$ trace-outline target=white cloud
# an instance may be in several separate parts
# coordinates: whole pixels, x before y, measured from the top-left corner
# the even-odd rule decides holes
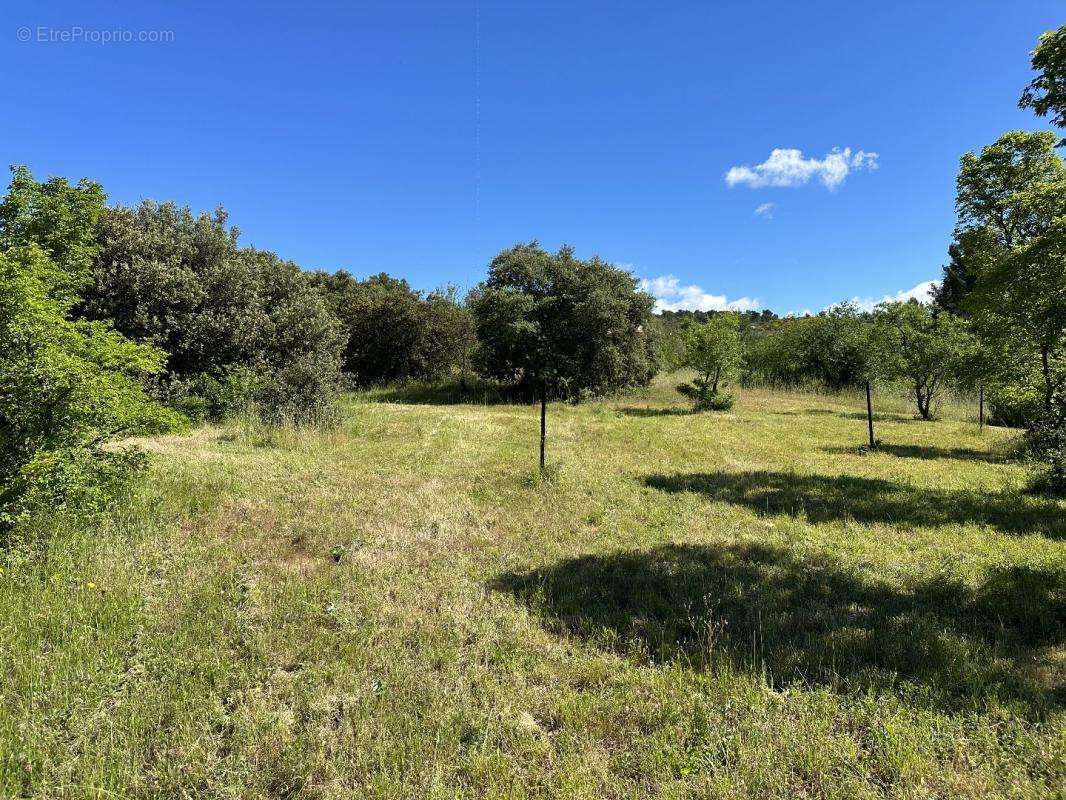
[[[681,285],[680,280],[671,274],[650,279],[641,279],[640,284],[641,288],[652,295],[656,300],[654,311],[658,313],[665,311],[697,311],[726,310],[739,311],[758,310],[762,306],[757,298],[742,297],[731,301],[724,295],[714,295],[706,292],[698,285]]]
[[[883,302],[904,302],[913,299],[924,304],[931,304],[933,299],[932,292],[938,283],[931,280],[922,282],[907,290],[901,290],[893,295],[886,295],[880,298],[868,298],[854,297],[851,301],[864,311],[872,311],[879,304]]]
[[[818,177],[828,189],[833,190],[843,183],[851,171],[874,170],[878,168],[878,153],[859,150],[854,152],[849,148],[835,148],[822,159],[804,157],[800,149],[774,148],[766,161],[753,167],[745,165],[731,167],[725,175],[725,181],[731,187],[742,183],[750,188],[777,187],[795,187],[807,184],[813,178]]]
[[[773,214],[775,207],[775,203],[763,203],[754,210],[755,215],[768,219],[773,219]]]

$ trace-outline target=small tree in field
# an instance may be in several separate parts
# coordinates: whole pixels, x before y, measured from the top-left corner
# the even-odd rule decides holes
[[[503,251],[492,260],[487,279],[472,291],[469,304],[479,345],[477,359],[481,374],[524,388],[541,399],[541,465],[543,469],[546,432],[546,400],[548,395],[574,400],[648,384],[655,371],[654,354],[646,332],[654,300],[639,289],[632,275],[595,257],[588,260],[576,259],[572,248],[565,246],[553,254],[533,242]]]
[[[910,385],[919,415],[928,421],[934,417],[944,389],[957,372],[969,348],[969,335],[964,321],[946,312],[936,313],[928,306],[913,301],[883,303],[877,308],[875,320],[877,336],[882,346],[883,370],[887,376],[905,379]]]
[[[684,355],[684,365],[696,371],[698,377],[690,384],[683,384],[678,387],[679,391],[693,399],[697,410],[725,410],[732,407],[734,400],[733,396],[720,394],[724,382],[741,361],[742,354],[738,315],[727,313],[716,315],[703,323],[695,325],[687,332]]]

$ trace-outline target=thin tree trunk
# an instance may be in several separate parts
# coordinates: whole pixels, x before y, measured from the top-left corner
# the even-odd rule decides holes
[[[983,431],[985,414],[984,413],[984,386],[982,383],[979,387],[979,429]]]
[[[712,389],[712,393],[717,393],[720,376],[721,372],[721,368],[719,366],[715,371],[714,379]]]
[[[915,387],[915,395],[919,414],[923,419],[927,419],[928,417],[927,401],[921,384],[916,382]]]
[[[875,447],[874,428],[872,405],[872,396],[871,383],[868,379],[866,382],[866,393],[868,424],[869,442],[870,449]]]

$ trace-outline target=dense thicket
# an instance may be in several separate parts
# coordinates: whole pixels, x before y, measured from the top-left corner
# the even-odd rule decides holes
[[[533,242],[503,251],[491,261],[488,278],[473,291],[469,300],[478,342],[477,363],[482,374],[501,381],[535,389],[543,386],[552,395],[574,399],[587,394],[603,394],[634,386],[647,385],[656,370],[653,347],[647,332],[654,300],[639,289],[632,275],[597,258],[582,260],[567,246],[552,254]]]
[[[190,414],[221,415],[247,403],[267,417],[312,421],[328,414],[340,377],[340,358],[345,339],[323,296],[295,265],[268,252],[238,248],[238,230],[227,226],[225,211],[197,215],[172,203],[143,202],[136,208],[118,207],[105,209],[98,227],[98,252],[93,264],[92,280],[84,292],[80,311],[87,319],[112,320],[119,331],[132,338],[153,343],[167,354],[161,389],[165,397]]]
[[[465,371],[473,341],[472,320],[454,288],[424,295],[410,287],[407,281],[382,273],[359,281],[343,270],[332,274],[318,272],[309,274],[309,280],[324,292],[330,309],[341,322],[347,338],[343,362],[344,370],[356,384],[364,386],[408,379],[437,380]]]
[[[73,187],[60,178],[38,184],[24,168],[14,170],[11,188],[0,207],[0,533],[37,511],[97,508],[107,503],[143,463],[137,452],[107,446],[112,439],[148,430],[160,430],[177,424],[178,419],[150,400],[142,386],[143,379],[159,370],[165,354],[151,346],[134,344],[115,331],[109,323],[77,321],[70,314],[79,290],[85,285],[96,250],[95,227],[105,200],[101,187],[86,180]]]

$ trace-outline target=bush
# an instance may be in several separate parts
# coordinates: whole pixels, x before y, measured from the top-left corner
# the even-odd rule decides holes
[[[681,383],[676,388],[679,393],[693,400],[696,411],[726,411],[732,409],[735,403],[735,396],[715,389],[711,383],[701,379],[697,379],[691,383]]]
[[[74,321],[70,313],[95,257],[95,229],[106,199],[99,185],[84,180],[74,187],[58,177],[39,184],[25,168],[15,168],[10,190],[0,205],[0,531],[5,534],[39,512],[93,511],[104,507],[145,464],[143,454],[108,443],[128,435],[171,429],[181,423],[180,417],[150,401],[142,383],[160,369],[164,354],[152,347],[131,343],[106,323]]]
[[[343,370],[356,385],[369,386],[407,380],[436,381],[457,374],[465,374],[474,344],[473,322],[468,311],[453,288],[432,292],[424,297],[406,282],[382,273],[360,281],[343,270],[332,274],[318,272],[309,274],[310,281],[323,291],[330,309],[340,322],[347,340],[343,358]]]
[[[196,422],[217,421],[253,412],[256,408],[256,399],[263,379],[252,370],[244,367],[230,367],[222,370],[218,376],[205,373],[197,374],[187,378],[175,377],[160,389],[161,396],[167,404]]]
[[[151,347],[131,343],[104,323],[73,322],[66,317],[74,299],[62,288],[70,278],[36,245],[11,248],[0,255],[0,531],[6,531],[41,511],[97,511],[106,505],[129,479],[142,470],[146,461],[140,453],[106,447],[108,442],[131,434],[168,430],[180,424],[180,419],[149,400],[142,387],[142,379],[159,370],[164,354]]]
[[[1066,494],[1066,393],[1059,392],[1056,396],[1052,412],[1046,415],[1042,421],[1033,427],[1027,436],[1030,452],[1044,464],[1046,469],[1034,485],[1035,489],[1055,494]]]
[[[1008,427],[1029,428],[1044,415],[1042,391],[1031,380],[1014,383],[988,387],[986,394],[990,412],[989,419],[990,424]]]

